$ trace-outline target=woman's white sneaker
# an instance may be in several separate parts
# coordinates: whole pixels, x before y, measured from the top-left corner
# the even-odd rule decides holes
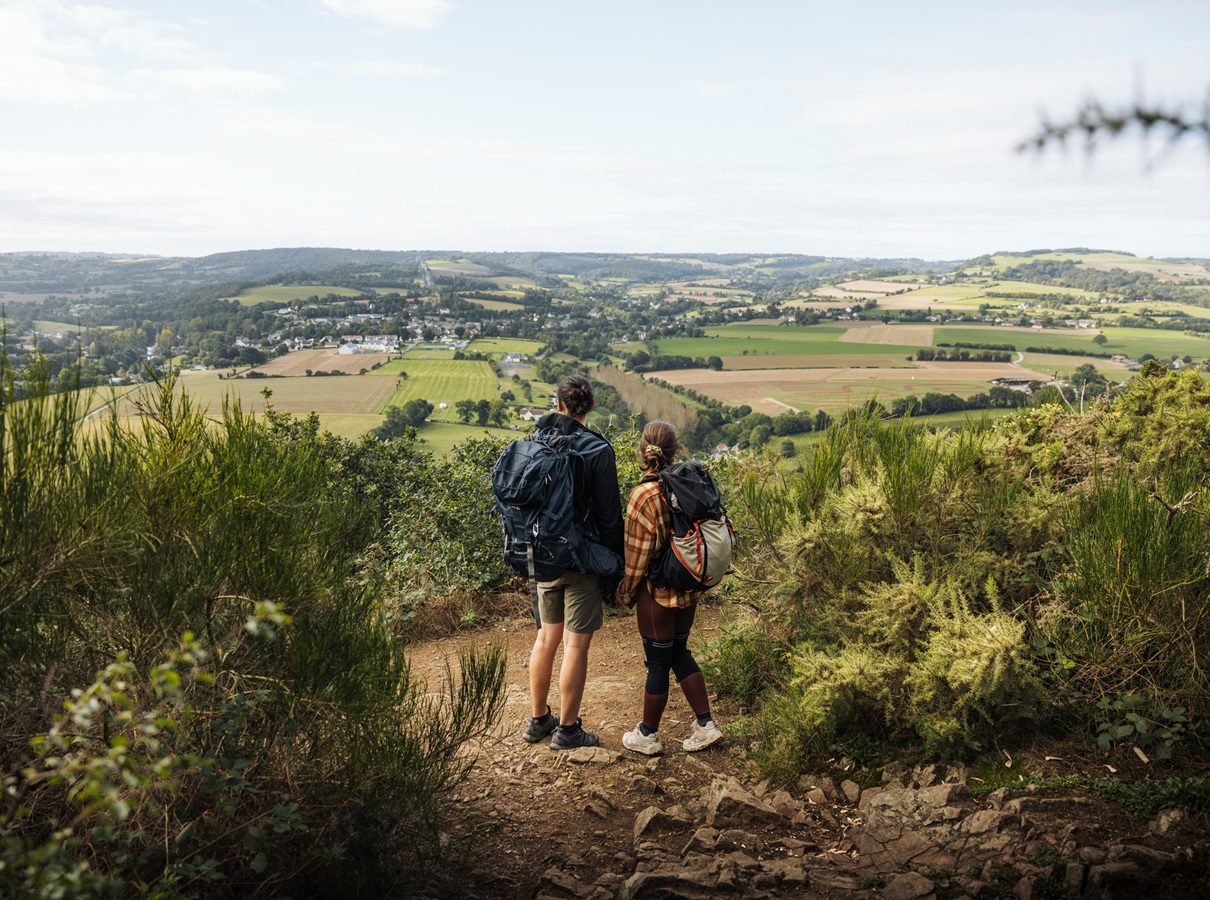
[[[649,735],[643,735],[637,724],[634,729],[624,734],[622,738],[623,746],[627,749],[646,755],[655,755],[663,752],[663,746],[659,739],[658,732],[654,732]]]
[[[691,736],[683,741],[683,746],[686,752],[695,752],[706,748],[715,743],[724,736],[712,719],[703,726],[694,721]]]

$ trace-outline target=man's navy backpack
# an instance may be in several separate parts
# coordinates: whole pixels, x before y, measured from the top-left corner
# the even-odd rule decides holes
[[[497,509],[503,521],[505,562],[516,574],[528,577],[537,622],[537,581],[550,581],[573,569],[613,578],[621,574],[621,558],[585,533],[583,523],[577,522],[574,498],[573,456],[590,454],[604,439],[589,431],[579,431],[567,436],[554,429],[543,429],[511,443],[504,449],[494,466],[492,480]]]
[[[670,511],[672,523],[670,544],[654,554],[647,573],[656,587],[667,587],[682,591],[702,591],[715,587],[730,570],[736,539],[734,529],[722,505],[720,492],[710,473],[698,461],[687,461],[666,467],[653,477],[659,482],[661,499]]]

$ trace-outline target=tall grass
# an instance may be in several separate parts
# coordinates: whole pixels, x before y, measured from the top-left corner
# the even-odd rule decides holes
[[[505,659],[499,650],[463,658],[442,700],[413,677],[378,584],[364,573],[363,556],[382,528],[383,507],[368,496],[362,475],[336,469],[328,439],[305,427],[286,434],[228,404],[215,424],[167,379],[141,404],[137,428],[84,429],[78,394],[52,393],[48,368],[41,363],[17,374],[0,358],[0,684],[0,767],[10,799],[0,806],[0,893],[44,893],[54,887],[24,878],[34,870],[59,872],[73,884],[178,895],[194,893],[376,895],[417,877],[440,855],[444,799],[467,772],[466,742],[484,733],[502,709]],[[57,754],[36,749],[51,747],[66,728],[73,734]],[[73,708],[73,690],[97,702]]]
[[[1162,488],[1147,489],[1126,469],[1098,479],[1089,495],[1074,498],[1065,510],[1066,549],[1071,561],[1064,578],[1057,586],[1062,603],[1053,608],[1043,624],[1050,639],[1065,657],[1076,662],[1072,681],[1096,696],[1144,695],[1172,707],[1191,706],[1198,717],[1210,711],[1210,609],[1205,601],[1210,592],[1210,517],[1201,472],[1187,469],[1170,472]]]

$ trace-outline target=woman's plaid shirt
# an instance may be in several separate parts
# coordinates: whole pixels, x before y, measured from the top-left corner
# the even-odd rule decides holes
[[[625,568],[623,580],[618,590],[618,599],[631,606],[635,593],[646,578],[652,555],[670,542],[671,532],[671,516],[661,500],[658,481],[643,481],[634,488],[629,497],[625,519]],[[654,600],[663,607],[686,608],[694,604],[695,598],[693,592],[682,592],[669,588],[654,588]]]

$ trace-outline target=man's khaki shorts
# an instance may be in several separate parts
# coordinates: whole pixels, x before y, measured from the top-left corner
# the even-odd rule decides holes
[[[539,613],[543,624],[564,624],[565,630],[581,634],[590,634],[600,629],[603,623],[603,586],[599,576],[571,569],[554,581],[537,583]]]

